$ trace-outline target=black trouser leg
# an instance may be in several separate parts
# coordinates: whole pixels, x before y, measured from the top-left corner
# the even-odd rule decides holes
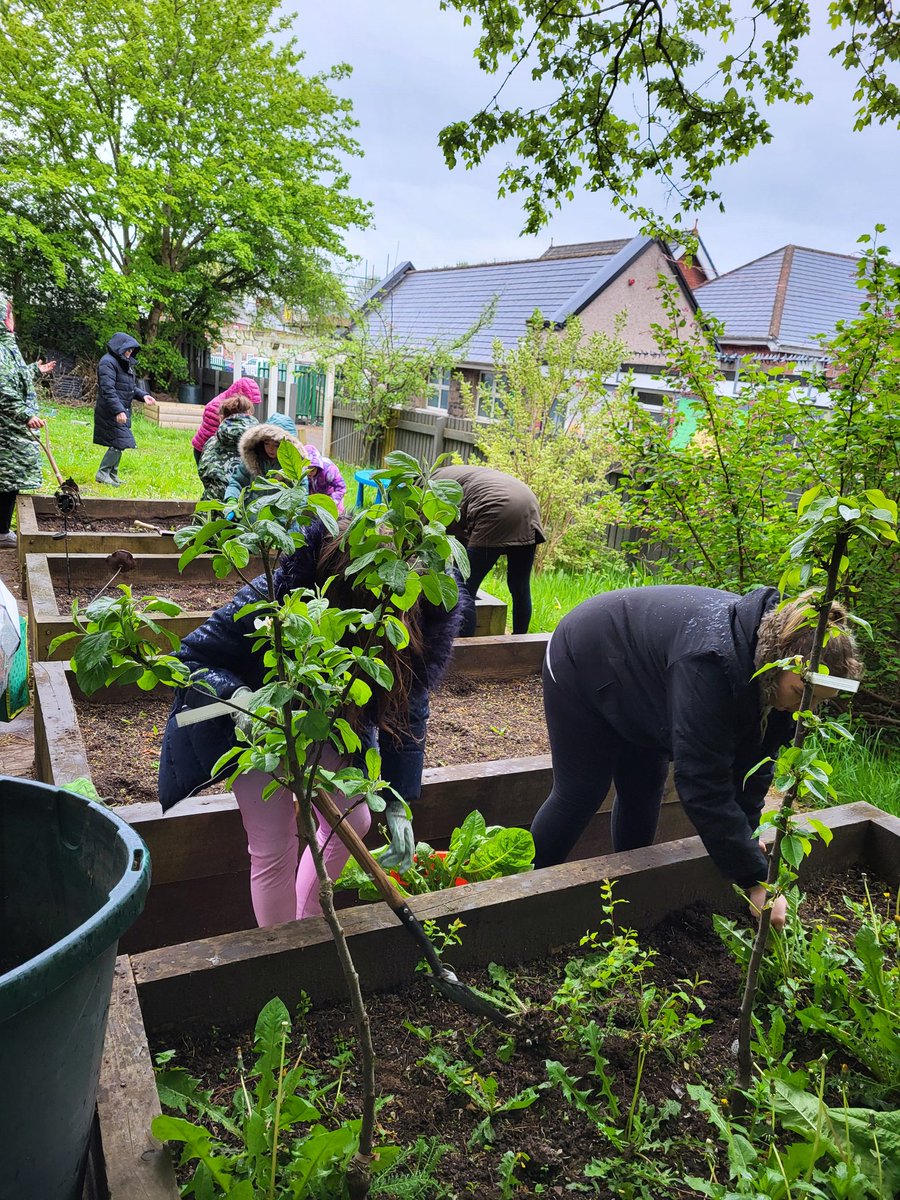
[[[559,663],[553,662],[554,680],[545,661],[543,671],[544,705],[552,758],[553,788],[533,820],[531,831],[535,841],[535,867],[552,865],[565,860],[601,805],[614,781],[617,790],[611,825],[613,850],[626,850],[653,843],[668,769],[668,756],[656,748],[641,747],[625,742],[602,717],[589,711],[576,684],[576,671],[564,655]]]
[[[505,548],[507,563],[507,583],[512,599],[512,634],[524,634],[528,632],[532,611],[530,580],[537,546],[533,543],[529,545],[510,546]]]
[[[669,759],[666,755],[651,748],[632,746],[624,742],[613,771],[613,780],[616,790],[611,819],[611,835],[613,850],[620,851],[651,845],[654,841],[669,768]]]
[[[195,460],[195,463],[199,465],[200,460],[202,455],[202,451],[195,448],[193,448],[193,452]]]
[[[485,577],[498,560],[503,552],[502,548],[484,547],[467,547],[470,566],[470,574],[466,583],[466,587],[473,600],[473,610],[468,614],[460,633],[461,637],[468,637],[474,634],[476,622],[474,603],[477,599],[477,593]]]
[[[12,518],[15,507],[17,492],[13,491],[10,492],[0,492],[0,534],[5,534],[10,532]]]

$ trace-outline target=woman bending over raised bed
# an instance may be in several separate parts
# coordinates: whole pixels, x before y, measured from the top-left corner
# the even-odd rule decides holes
[[[462,487],[463,495],[459,518],[448,530],[466,545],[471,570],[466,585],[474,601],[484,578],[501,557],[506,557],[506,579],[512,601],[512,633],[527,634],[532,614],[531,577],[537,546],[545,541],[538,502],[530,488],[517,478],[492,468],[465,464],[440,468],[433,474],[436,479],[453,479]],[[474,605],[471,619],[463,629],[462,636],[472,636],[475,631]]]
[[[670,760],[674,762],[676,791],[717,868],[747,891],[752,910],[759,914],[765,902],[766,858],[755,836],[773,771],[771,762],[746,778],[753,767],[792,739],[803,690],[803,677],[789,670],[773,669],[753,678],[762,665],[796,656],[809,659],[815,629],[809,622],[810,593],[779,608],[779,592],[764,587],[744,596],[695,586],[659,586],[608,592],[583,602],[564,617],[551,637],[543,667],[544,702],[552,757],[553,788],[532,823],[536,868],[564,861],[614,783],[616,791],[611,820],[612,845],[618,851],[650,845],[654,839]],[[822,664],[835,676],[858,678],[862,670],[843,607],[834,603]],[[773,906],[772,925],[784,926],[784,898]],[[836,694],[832,689],[815,689],[814,703]]]
[[[344,716],[356,727],[364,747],[379,743],[382,776],[410,805],[420,796],[430,692],[443,674],[469,600],[461,586],[459,604],[450,612],[421,598],[404,616],[411,637],[407,647],[399,652],[388,643],[380,653],[396,680],[391,692],[373,686],[373,698],[363,711],[350,707]],[[233,787],[246,832],[251,863],[251,898],[258,925],[265,926],[320,913],[318,882],[310,850],[300,855],[293,794],[282,786],[265,802],[261,795],[273,776],[256,770],[238,776]],[[235,620],[235,613],[267,591],[262,575],[184,640],[178,655],[193,671],[202,671],[220,699],[239,701],[245,689],[259,690],[265,673],[262,650],[253,651],[254,613]],[[164,810],[213,782],[212,765],[235,744],[235,719],[228,715],[180,727],[175,720],[176,712],[208,704],[209,696],[195,690],[178,690],[166,727],[160,761],[159,796]],[[279,601],[296,588],[317,588],[333,577],[327,596],[338,607],[369,607],[371,593],[355,590],[344,573],[350,561],[339,539],[331,539],[317,521],[307,530],[307,543],[284,560],[275,574],[275,598]],[[415,843],[405,804],[395,797],[388,800],[385,814],[392,844],[380,864],[404,871],[411,865]],[[319,840],[330,879],[337,879],[350,854],[319,815]],[[370,826],[369,808],[335,792],[333,798],[351,826],[363,837]],[[344,764],[327,743],[319,765],[334,771]]]

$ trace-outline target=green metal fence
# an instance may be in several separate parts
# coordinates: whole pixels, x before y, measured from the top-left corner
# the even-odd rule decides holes
[[[324,374],[318,372],[313,366],[298,365],[294,367],[295,399],[295,421],[313,424],[319,424],[323,421],[325,388],[326,379]]]

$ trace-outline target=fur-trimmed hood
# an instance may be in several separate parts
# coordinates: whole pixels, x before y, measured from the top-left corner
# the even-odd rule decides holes
[[[238,447],[242,463],[251,477],[263,476],[272,468],[273,462],[265,453],[264,442],[270,440],[279,443],[286,440],[291,441],[301,454],[306,457],[305,447],[294,434],[290,433],[285,426],[283,417],[279,423],[277,413],[275,418],[265,423],[256,425],[245,432],[241,438]]]

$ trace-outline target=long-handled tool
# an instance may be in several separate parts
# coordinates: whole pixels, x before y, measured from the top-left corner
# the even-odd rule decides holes
[[[173,535],[176,531],[173,529],[168,529],[136,519],[134,521],[135,527],[162,535]]]
[[[50,448],[49,432],[45,424],[44,429],[44,442],[40,438],[35,431],[34,435],[35,439],[44,451],[48,459],[59,486],[54,496],[57,509],[64,518],[74,513],[77,508],[81,506],[82,500],[77,483],[70,477],[64,479]]]
[[[328,793],[318,790],[316,800],[316,807],[370,877],[384,901],[414,939],[424,956],[431,971],[430,979],[443,995],[475,1015],[485,1018],[502,1027],[509,1028],[513,1023],[510,1018],[486,998],[479,995],[461,982],[453,971],[441,962],[430,940],[387,874],[372,855],[356,831],[348,824]]]
[[[414,916],[405,901],[354,829],[344,821],[343,816],[328,794],[319,789],[316,800],[317,809],[370,877],[387,905],[411,935],[422,952],[431,970],[431,980],[442,994],[465,1009],[506,1029],[514,1024],[509,1017],[488,1000],[464,985],[452,970],[442,963],[420,923]],[[180,727],[196,723],[234,712],[237,706],[219,701],[195,709],[185,710],[176,714],[176,722]]]

